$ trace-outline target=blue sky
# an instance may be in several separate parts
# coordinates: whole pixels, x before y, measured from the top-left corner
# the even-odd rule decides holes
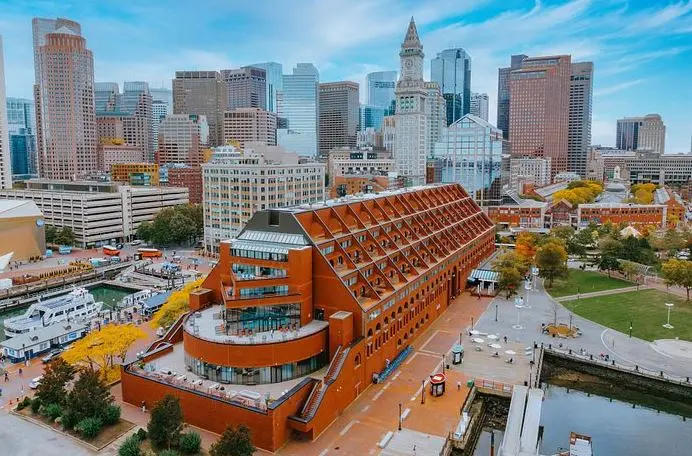
[[[398,51],[411,15],[415,16],[426,55],[426,70],[429,74],[429,59],[446,47],[464,47],[473,58],[472,90],[490,94],[490,121],[495,121],[498,67],[508,65],[511,54],[522,53],[532,55],[570,53],[574,60],[593,60],[595,67],[593,122],[593,143],[614,144],[615,118],[660,112],[667,126],[667,152],[689,152],[692,121],[692,0],[345,0],[210,0],[196,1],[162,0],[119,1],[101,0],[0,0],[0,32],[4,37],[7,96],[31,97],[33,78],[31,17],[68,17],[80,22],[89,47],[94,51],[96,81],[148,80],[153,86],[169,85],[175,70],[231,68],[257,62],[273,60],[282,63],[287,73],[296,62],[314,62],[319,69],[322,82],[349,79],[362,84],[366,72],[398,68]]]

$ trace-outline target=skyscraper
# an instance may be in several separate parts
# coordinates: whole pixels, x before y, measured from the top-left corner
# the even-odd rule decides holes
[[[385,116],[388,115],[389,109],[382,107],[367,105],[361,105],[359,109],[359,120],[358,131],[364,131],[368,128],[372,128],[376,130],[380,130]]]
[[[38,158],[36,154],[36,135],[35,108],[33,100],[11,97],[7,97],[7,108],[9,143],[12,166],[12,173],[15,175],[37,174],[38,164]]]
[[[576,62],[571,64],[571,77],[569,103],[568,155],[568,163],[567,170],[578,174],[584,178],[586,174],[588,153],[591,142],[592,108],[593,76],[593,62]]]
[[[525,58],[521,64],[521,68],[510,70],[510,95],[509,136],[514,157],[526,157],[551,158],[551,176],[567,170],[568,156],[568,133],[571,63],[570,55],[560,56],[536,57]]]
[[[348,81],[324,83],[319,85],[319,151],[321,155],[326,155],[332,148],[348,146],[355,148],[359,121],[359,84]]]
[[[434,150],[435,144],[441,137],[443,130],[446,126],[446,105],[444,97],[441,94],[438,84],[434,82],[425,82],[424,84],[427,91],[425,107],[425,111],[427,122],[426,128],[427,132],[426,158],[430,156]]]
[[[487,93],[477,93],[473,92],[471,96],[470,109],[470,113],[488,122],[489,98]]]
[[[9,189],[12,185],[12,176],[10,147],[8,130],[7,109],[7,105],[5,91],[4,62],[4,57],[2,36],[0,34],[0,189]]]
[[[529,56],[521,54],[522,55],[512,55],[510,67],[499,69],[498,80],[497,123],[497,128],[502,130],[504,139],[509,139],[509,120],[510,98],[510,74],[512,69],[516,69],[521,67],[521,62]]]
[[[291,74],[283,76],[283,88],[278,115],[287,121],[287,127],[277,130],[277,143],[292,152],[296,152],[300,155],[317,156],[319,140],[319,73],[316,67],[310,63],[298,63]]]
[[[377,107],[388,109],[392,109],[392,104],[395,99],[395,91],[397,80],[397,71],[380,71],[378,72],[372,72],[366,75],[366,93],[367,105]]]
[[[639,150],[649,150],[662,155],[665,151],[665,126],[660,115],[656,114],[647,114],[646,116],[640,117],[628,117],[617,120],[616,145],[617,149],[634,151]]]
[[[152,98],[149,91],[148,83],[140,81],[124,82],[122,95],[117,83],[95,83],[95,98],[99,143],[105,139],[121,139],[129,146],[139,149],[143,158],[153,163],[155,153],[152,105]],[[115,130],[109,127],[117,123]]]
[[[471,58],[465,50],[461,48],[447,49],[437,54],[436,58],[431,60],[431,81],[437,82],[443,95],[457,95],[455,96],[446,96],[447,110],[447,125],[450,125],[464,115],[470,112],[471,84]]]
[[[395,119],[396,129],[396,135],[394,149],[394,156],[398,171],[405,179],[407,185],[421,185],[425,183],[426,165],[426,159],[429,150],[427,129],[428,125],[426,117],[426,99],[428,94],[423,78],[423,64],[424,54],[413,17],[412,17],[399,53],[401,65],[400,76],[395,93],[397,102]]]
[[[154,100],[152,103],[152,124],[153,146],[154,151],[158,150],[158,127],[161,122],[167,115],[171,114],[171,108],[166,102],[159,100]]]
[[[225,145],[232,144],[236,142],[240,148],[245,148],[245,144],[249,142],[256,142],[268,145],[276,145],[276,114],[271,112],[256,108],[238,108],[236,109],[224,112],[224,121],[223,136]]]
[[[168,116],[159,123],[158,144],[158,148],[156,156],[156,161],[159,165],[174,164],[184,164],[192,166],[199,166],[203,161],[202,152],[200,147],[204,140],[203,136],[207,127],[207,122],[204,116],[181,114],[174,114]]]
[[[93,53],[86,47],[86,41],[81,35],[79,24],[65,19],[52,20],[35,18],[32,22],[37,72],[37,78],[34,92],[37,116],[37,144],[39,156],[39,172],[42,177],[58,179],[70,179],[76,176],[89,174],[97,170],[97,159],[96,148],[97,144],[94,95]]]
[[[226,84],[218,71],[177,71],[173,84],[173,114],[192,114],[206,117],[209,128],[209,141],[211,146],[217,146],[222,144],[222,136],[223,114],[227,104]]]
[[[247,67],[230,70],[222,70],[221,75],[227,86],[227,101],[226,110],[232,110],[238,108],[259,108],[266,111],[266,72],[263,68]]]
[[[150,88],[150,93],[152,97],[152,102],[159,102],[165,104],[168,108],[167,114],[172,114],[173,110],[173,97],[172,90],[167,88],[162,87],[160,88]]]
[[[278,113],[277,93],[283,91],[283,69],[281,64],[276,62],[263,62],[265,63],[252,64],[251,67],[264,69],[266,73],[266,110],[271,112]]]

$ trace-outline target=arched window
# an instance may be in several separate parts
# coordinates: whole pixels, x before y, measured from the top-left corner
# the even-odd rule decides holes
[[[368,338],[373,336],[373,332],[372,328],[370,328],[367,333],[367,336]]]
[[[361,354],[359,353],[355,355],[354,361],[355,367],[359,367],[361,364]]]
[[[376,325],[375,331],[376,329],[376,332],[379,332],[381,329],[381,325],[382,324],[378,323]]]

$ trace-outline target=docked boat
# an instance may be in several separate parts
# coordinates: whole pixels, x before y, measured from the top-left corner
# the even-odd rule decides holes
[[[72,321],[85,322],[96,316],[103,306],[103,302],[96,302],[92,294],[86,288],[75,288],[70,293],[32,304],[24,314],[4,320],[4,331],[7,338],[21,334],[33,332],[41,328],[65,321]]]

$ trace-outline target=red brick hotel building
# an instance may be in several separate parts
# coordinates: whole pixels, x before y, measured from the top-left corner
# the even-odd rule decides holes
[[[227,425],[249,425],[256,446],[273,452],[280,448],[292,435],[315,439],[385,368],[388,360],[393,364],[405,356],[412,341],[447,308],[453,297],[463,292],[469,272],[494,251],[494,225],[461,186],[452,184],[425,186],[284,209],[257,212],[237,238],[221,244],[219,262],[203,283],[190,297],[191,312],[183,317],[137,361],[123,367],[122,386],[124,400],[138,406],[144,401],[149,406],[170,392],[180,398],[187,422],[220,434]]]

